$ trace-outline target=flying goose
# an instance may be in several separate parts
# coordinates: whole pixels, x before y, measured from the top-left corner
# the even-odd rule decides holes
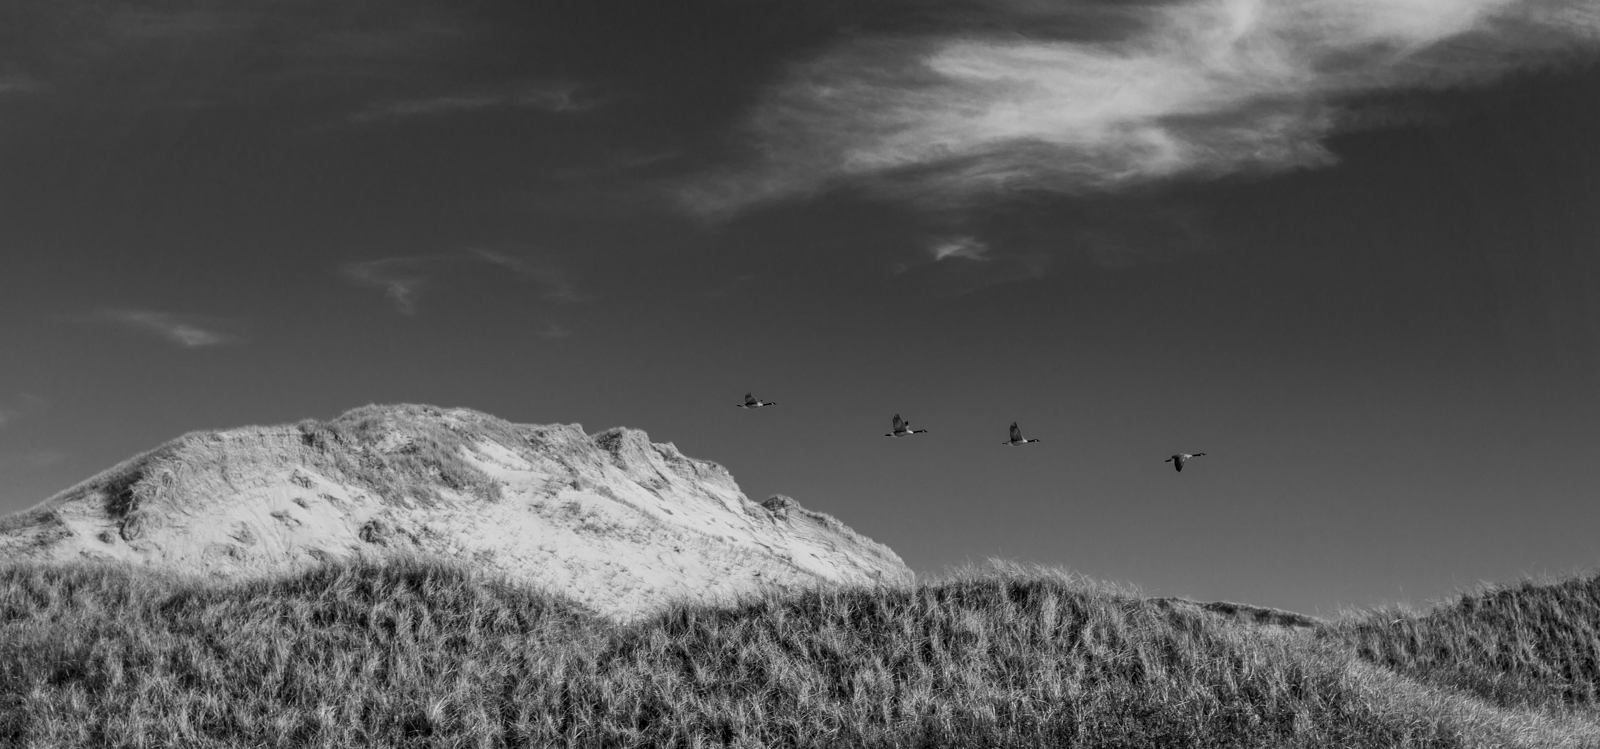
[[[1010,427],[1010,440],[1001,444],[1015,446],[1035,442],[1042,441],[1038,439],[1027,439],[1023,437],[1017,423],[1013,422]]]
[[[766,406],[775,405],[775,402],[765,402],[754,398],[752,394],[747,392],[743,403],[736,406],[743,409],[758,408]]]
[[[908,420],[903,420],[899,414],[893,416],[893,429],[891,433],[884,435],[890,437],[898,437],[929,432],[925,429],[912,429]]]
[[[1173,462],[1177,471],[1181,471],[1186,460],[1191,458],[1205,455],[1205,453],[1190,454],[1180,453],[1173,456],[1163,462]]]

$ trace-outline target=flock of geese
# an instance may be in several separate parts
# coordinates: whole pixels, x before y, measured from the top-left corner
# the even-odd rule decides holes
[[[927,433],[927,429],[913,429],[910,422],[895,414],[892,421],[892,431],[883,436],[895,438]],[[1013,422],[1009,429],[1009,439],[1001,444],[1007,446],[1018,446],[1030,443],[1038,443],[1040,439],[1025,438],[1022,434],[1017,422]],[[1205,456],[1204,452],[1191,454],[1187,453],[1176,453],[1163,462],[1172,462],[1177,471],[1181,472],[1186,461],[1194,457]],[[736,406],[742,409],[752,409],[775,405],[775,402],[759,400],[747,392],[742,403]]]

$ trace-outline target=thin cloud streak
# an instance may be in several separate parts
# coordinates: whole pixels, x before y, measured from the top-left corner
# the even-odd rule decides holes
[[[765,95],[745,126],[755,153],[749,163],[699,178],[679,191],[684,206],[704,216],[726,216],[757,204],[805,196],[837,186],[855,186],[931,208],[961,207],[983,198],[1025,191],[1073,194],[1115,191],[1151,182],[1325,166],[1335,161],[1323,141],[1339,127],[1354,99],[1374,93],[1483,84],[1515,69],[1553,62],[1572,52],[1592,53],[1600,43],[1600,8],[1584,0],[1183,0],[1160,5],[1138,4],[1116,11],[1125,29],[1090,39],[1093,22],[1104,27],[1106,10],[993,1],[982,6],[989,27],[1019,30],[855,38],[798,67]]]
[[[71,104],[71,111],[94,113],[161,108],[187,110],[281,103],[285,111],[316,110],[315,119],[345,118],[350,108],[349,85],[382,87],[403,97],[445,86],[438,62],[495,35],[493,27],[474,20],[470,10],[428,0],[355,0],[340,4],[288,2],[240,3],[65,2],[8,4],[5,21],[17,30],[0,49],[0,95],[46,89],[63,93],[53,101]]]
[[[588,299],[560,269],[531,262],[526,259],[501,252],[482,248],[471,248],[464,253],[451,255],[404,256],[346,263],[339,270],[348,280],[359,285],[382,289],[402,315],[415,315],[417,308],[417,301],[423,290],[436,284],[440,277],[453,272],[458,282],[469,281],[459,276],[474,269],[481,275],[485,265],[495,266],[508,271],[518,279],[535,282],[543,287],[539,297],[542,301],[557,303],[573,303]]]
[[[572,331],[556,322],[547,322],[543,327],[533,331],[533,334],[538,337],[551,340],[571,337]]]
[[[455,95],[390,102],[374,106],[350,115],[349,122],[361,124],[419,117],[427,117],[503,108],[529,109],[553,113],[575,113],[592,109],[602,103],[598,99],[580,98],[577,84],[562,82],[548,82],[509,92]]]
[[[471,248],[469,252],[486,262],[507,268],[518,274],[525,274],[531,270],[529,265],[521,259],[492,250],[481,248]]]
[[[376,260],[346,263],[340,270],[350,280],[359,285],[381,288],[402,315],[414,315],[416,310],[416,297],[427,281],[417,271],[427,258],[417,257],[395,257]]]
[[[238,342],[238,337],[203,327],[196,322],[173,314],[144,310],[108,310],[103,313],[103,318],[131,329],[156,335],[172,343],[188,348],[196,348]]]
[[[935,262],[953,258],[958,258],[973,261],[986,261],[992,259],[987,256],[988,246],[974,237],[967,236],[944,239],[928,249]]]
[[[524,259],[496,251],[482,248],[473,248],[469,251],[483,261],[509,269],[519,276],[540,283],[544,288],[541,298],[547,301],[562,303],[570,303],[588,300],[589,297],[579,292],[567,275],[559,269],[544,265],[536,265]]]
[[[9,403],[0,404],[0,427],[4,427],[8,424],[19,419],[44,410],[49,407],[49,402],[45,399],[31,394],[23,393]]]
[[[36,92],[44,88],[43,83],[26,76],[13,74],[11,75],[0,75],[0,95],[11,94],[23,94]]]
[[[942,257],[931,253],[931,259],[896,263],[888,267],[891,274],[910,278],[930,293],[943,297],[958,297],[1003,285],[1032,281],[1051,273],[1055,258],[1052,253],[1036,251],[1015,251],[1003,254],[987,254],[988,248],[980,243],[974,245],[983,248],[977,256],[947,254]],[[954,264],[941,262],[953,257],[977,262]],[[942,246],[962,247],[957,241]],[[932,250],[940,249],[937,244]]]

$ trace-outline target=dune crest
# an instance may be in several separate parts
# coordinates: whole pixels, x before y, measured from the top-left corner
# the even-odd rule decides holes
[[[784,496],[757,503],[745,497],[725,467],[683,456],[674,445],[652,443],[643,431],[616,427],[590,436],[578,425],[517,425],[471,410],[404,405],[357,408],[329,422],[191,433],[103,472],[18,515],[0,520],[0,560],[105,559],[228,578],[270,575],[353,556],[432,555],[464,559],[571,596],[610,617],[627,621],[677,599],[712,603],[754,590],[836,583],[907,583],[913,575],[893,551]]]

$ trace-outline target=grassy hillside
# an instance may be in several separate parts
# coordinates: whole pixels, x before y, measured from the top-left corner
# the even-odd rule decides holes
[[[1470,594],[1420,617],[1386,610],[1349,618],[1321,632],[1321,637],[1353,645],[1362,658],[1423,682],[1468,693],[1501,707],[1537,708],[1556,713],[1572,710],[1593,711],[1600,707],[1600,574],[1541,584],[1527,582]]]
[[[1594,577],[1486,592],[1419,617],[1377,612],[1312,627],[1261,626],[1043,570],[1004,567],[905,588],[835,589],[747,600],[740,606],[680,608],[628,626],[612,625],[566,600],[438,562],[336,565],[285,580],[219,587],[124,568],[75,566],[0,567],[0,746],[574,746],[1169,747],[1600,746],[1595,659],[1600,581]]]

